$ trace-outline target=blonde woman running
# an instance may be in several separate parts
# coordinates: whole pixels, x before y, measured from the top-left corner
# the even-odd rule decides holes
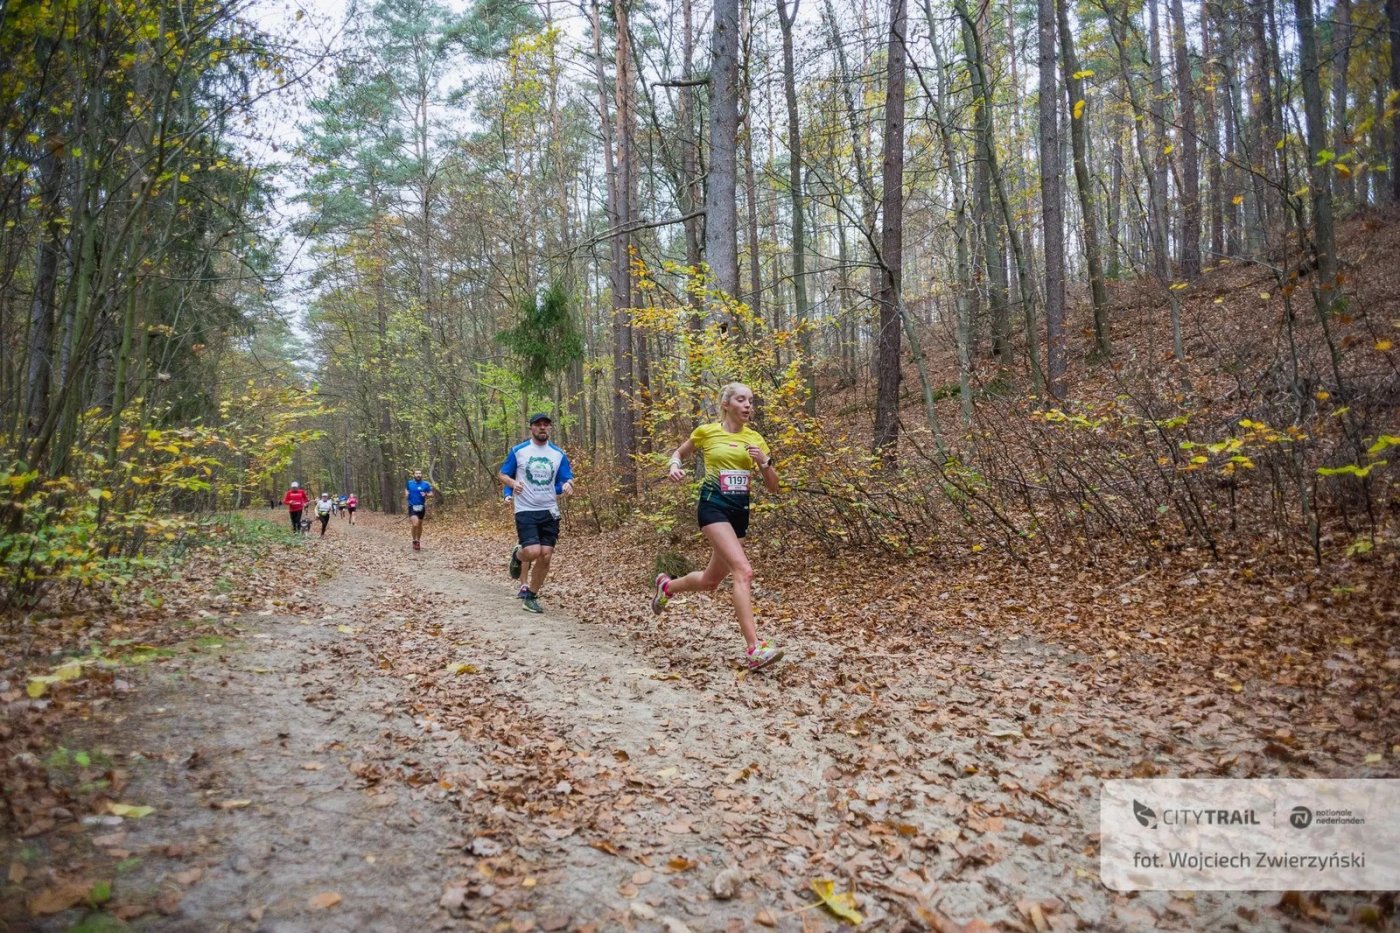
[[[698,451],[704,458],[705,473],[698,499],[698,524],[714,550],[705,569],[674,580],[663,573],[656,578],[652,609],[659,616],[673,594],[695,591],[714,591],[727,576],[732,576],[733,602],[745,643],[747,667],[757,670],[781,659],[783,652],[757,636],[752,605],[751,587],[754,574],[741,543],[748,528],[751,478],[756,470],[769,493],[778,493],[780,483],[765,440],[747,425],[753,416],[753,392],[745,385],[731,382],[720,391],[720,422],[698,426],[669,459],[669,477],[677,483],[688,478],[683,464]]]

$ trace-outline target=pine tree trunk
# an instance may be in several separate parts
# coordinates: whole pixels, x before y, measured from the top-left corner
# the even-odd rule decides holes
[[[1038,107],[1039,125],[1040,172],[1046,291],[1045,314],[1047,343],[1047,387],[1054,399],[1064,398],[1066,369],[1064,220],[1063,213],[1063,180],[1060,153],[1056,77],[1056,26],[1055,0],[1038,0],[1039,99]]]
[[[795,322],[801,327],[802,376],[807,392],[805,410],[810,415],[815,416],[817,399],[813,370],[813,348],[808,319],[810,314],[807,289],[806,270],[805,200],[803,185],[804,169],[801,130],[795,79],[795,58],[792,31],[800,0],[793,0],[791,15],[784,0],[776,0],[781,30],[784,65],[783,78],[788,127],[789,174]]]
[[[1320,312],[1330,308],[1335,293],[1337,276],[1331,184],[1332,167],[1322,161],[1321,154],[1326,148],[1327,129],[1320,75],[1321,68],[1318,54],[1314,22],[1313,0],[1294,0],[1298,24],[1300,63],[1300,78],[1303,92],[1309,167],[1309,182],[1313,211],[1314,243],[1316,251],[1317,271],[1314,280],[1314,293]]]
[[[1083,80],[1078,76],[1081,71],[1067,15],[1067,0],[1055,0],[1057,22],[1068,108],[1074,170],[1081,214],[1086,264],[1089,276],[1094,325],[1095,356],[1106,360],[1111,354],[1107,293],[1104,277],[1097,214],[1088,165],[1088,107],[1083,88]]]
[[[1400,0],[1387,0],[1386,9],[1390,38],[1390,81],[1392,93],[1400,94]],[[1392,202],[1400,202],[1400,107],[1395,107],[1391,122],[1391,159],[1390,166],[1391,198]]]
[[[972,420],[973,319],[976,313],[976,287],[972,270],[972,231],[962,152],[955,147],[947,116],[948,72],[938,36],[930,0],[923,0],[923,7],[936,69],[936,94],[930,95],[948,168],[954,207],[953,221],[956,245],[955,270],[958,285],[957,300],[956,341],[959,369],[960,408],[963,425],[969,425]]]
[[[716,288],[731,299],[738,294],[737,231],[736,205],[737,175],[736,155],[739,123],[739,0],[717,0],[714,6],[714,20],[711,45],[709,170],[706,191],[705,250]]]
[[[614,372],[613,425],[615,462],[621,492],[629,495],[635,491],[636,471],[633,456],[636,451],[635,413],[635,368],[634,339],[630,310],[633,306],[631,266],[631,228],[636,219],[637,177],[632,62],[630,43],[629,0],[613,0],[616,31],[616,122],[615,141],[618,149],[616,194],[618,199],[617,221],[625,232],[614,238],[619,245],[613,254],[613,352]]]
[[[1212,21],[1214,17],[1214,3],[1202,3],[1201,30],[1204,87],[1202,97],[1202,109],[1208,170],[1208,211],[1210,235],[1210,248],[1212,261],[1220,259],[1225,251],[1224,216],[1223,164],[1234,156],[1227,146],[1222,152],[1221,147],[1217,109],[1217,92],[1224,75],[1217,61]]]
[[[1010,323],[1008,299],[1008,280],[996,213],[993,208],[992,181],[995,142],[993,138],[990,89],[986,86],[984,73],[978,64],[979,46],[974,24],[961,0],[954,4],[960,15],[964,54],[968,63],[974,111],[974,131],[976,158],[974,173],[974,206],[981,235],[981,251],[986,273],[991,335],[991,357],[999,367],[1010,364]]]
[[[877,394],[874,428],[874,448],[888,460],[896,456],[899,430],[899,391],[901,360],[903,181],[906,52],[904,43],[907,9],[905,0],[891,0],[891,16],[888,49],[884,136],[881,263],[883,274],[879,299],[879,328],[877,358]]]
[[[1336,0],[1333,10],[1332,67],[1332,104],[1335,141],[1333,147],[1339,157],[1356,149],[1350,137],[1349,116],[1349,78],[1350,50],[1352,38],[1351,19],[1351,0]],[[1355,203],[1355,190],[1354,177],[1348,174],[1338,176],[1335,180],[1335,189],[1339,195],[1339,200],[1349,204]]]
[[[1200,174],[1194,85],[1182,0],[1169,0],[1173,39],[1173,58],[1179,105],[1177,121],[1181,155],[1182,200],[1180,237],[1181,241],[1180,251],[1183,277],[1188,281],[1196,280],[1201,270],[1201,215]]]

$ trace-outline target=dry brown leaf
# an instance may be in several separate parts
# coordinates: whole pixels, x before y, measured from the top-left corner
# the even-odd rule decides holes
[[[342,897],[339,893],[333,892],[323,892],[311,898],[308,903],[311,908],[316,909],[327,909],[336,906],[342,901]]]
[[[82,903],[86,900],[91,884],[83,882],[69,882],[44,890],[30,900],[28,905],[31,915],[42,916],[56,914]]]

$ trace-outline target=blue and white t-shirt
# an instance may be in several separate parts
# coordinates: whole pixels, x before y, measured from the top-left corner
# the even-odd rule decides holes
[[[523,482],[523,488],[513,494],[514,512],[535,511],[555,511],[562,485],[573,478],[572,470],[567,456],[562,449],[551,443],[542,445],[528,439],[510,450],[500,470],[502,474]]]
[[[427,495],[431,493],[433,489],[431,483],[425,480],[420,481],[411,479],[406,484],[408,503],[410,507],[419,507],[425,505]]]

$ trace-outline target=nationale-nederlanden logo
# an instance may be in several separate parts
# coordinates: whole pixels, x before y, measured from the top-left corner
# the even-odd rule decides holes
[[[1305,829],[1311,826],[1336,825],[1363,825],[1367,822],[1364,815],[1352,809],[1312,809],[1303,805],[1294,806],[1289,815],[1289,822],[1294,828]]]

